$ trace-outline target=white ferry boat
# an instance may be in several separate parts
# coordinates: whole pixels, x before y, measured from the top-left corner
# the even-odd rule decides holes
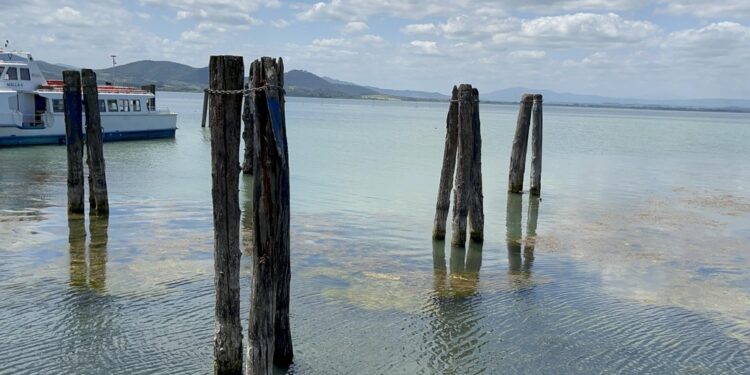
[[[46,80],[38,66],[29,53],[10,52],[0,49],[0,147],[47,144],[66,144],[63,98],[63,82],[58,80]],[[106,85],[98,87],[99,105],[104,141],[164,138],[174,137],[176,129],[176,114],[167,110],[155,108],[155,93],[137,88]]]

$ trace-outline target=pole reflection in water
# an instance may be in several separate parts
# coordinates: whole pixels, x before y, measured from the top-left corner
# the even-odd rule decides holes
[[[89,286],[93,291],[102,292],[106,290],[106,274],[108,233],[109,215],[89,216],[89,226],[90,238],[87,255],[86,242],[85,216],[81,215],[68,215],[70,264],[70,286],[77,289],[83,289]]]
[[[439,296],[456,297],[466,297],[476,294],[479,280],[479,273],[482,261],[482,243],[477,243],[473,241],[469,241],[468,249],[461,247],[451,247],[450,260],[450,274],[448,278],[445,257],[445,241],[433,241],[433,267],[435,291]]]
[[[451,247],[450,251],[449,270],[446,266],[445,251],[446,241],[433,241],[433,269],[434,295],[427,308],[430,316],[429,328],[425,334],[426,349],[424,355],[426,359],[425,363],[433,373],[448,373],[455,368],[465,368],[467,362],[473,358],[479,342],[473,338],[480,334],[482,316],[477,309],[482,299],[478,291],[479,274],[482,258],[482,244],[469,241],[468,249],[461,247]]]
[[[534,259],[534,255],[539,205],[539,197],[530,197],[527,219],[526,236],[525,241],[522,232],[522,194],[509,193],[507,201],[506,218],[506,240],[508,253],[509,267],[509,274],[514,278],[513,282],[519,286],[524,285],[529,278],[531,273],[531,269]]]
[[[70,214],[68,217],[69,237],[70,269],[70,278],[69,283],[72,288],[84,288],[86,285],[86,256],[85,245],[86,241],[85,218],[83,215]]]
[[[108,232],[109,219],[108,215],[91,215],[89,223],[90,236],[89,251],[89,286],[96,291],[103,292],[106,288],[106,267],[108,255],[107,254]]]

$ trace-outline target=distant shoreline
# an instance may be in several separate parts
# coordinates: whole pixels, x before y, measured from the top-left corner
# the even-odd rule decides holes
[[[578,103],[565,103],[545,102],[545,105],[557,107],[571,107],[621,109],[646,110],[671,111],[696,112],[738,113],[746,114],[750,112],[750,108],[740,108],[730,107],[722,108],[700,107],[669,106],[655,105],[632,105],[613,103],[592,104]],[[448,103],[448,100],[423,98],[401,97],[385,97],[381,98],[371,97],[333,96],[297,95],[293,93],[287,93],[287,97],[315,98],[322,99],[340,99],[361,100],[384,101],[421,102]],[[482,100],[482,102],[490,104],[517,105],[519,102],[502,101]],[[162,92],[195,93],[201,93],[201,91],[189,90],[161,90]]]

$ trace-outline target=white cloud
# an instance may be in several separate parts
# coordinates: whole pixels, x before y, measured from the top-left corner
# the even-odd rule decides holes
[[[422,24],[410,24],[405,26],[401,28],[401,32],[405,34],[435,34],[438,30],[435,24],[431,23],[424,23]]]
[[[277,20],[270,21],[272,25],[277,28],[285,28],[287,27],[292,23],[284,19],[277,19]]]
[[[536,50],[518,50],[508,53],[509,57],[519,60],[536,60],[544,58],[546,55],[546,51]]]
[[[595,45],[608,44],[612,46],[625,43],[643,43],[646,39],[657,35],[660,31],[659,27],[648,21],[636,21],[626,20],[614,13],[603,14],[581,13],[544,17],[523,21],[519,35],[528,38],[536,39],[546,43],[562,45],[579,44]]]
[[[353,21],[349,22],[344,26],[342,31],[347,34],[363,32],[369,29],[369,27],[366,22],[358,21]]]
[[[419,54],[430,55],[436,55],[440,53],[435,41],[431,41],[414,40],[410,44],[415,52]]]
[[[700,0],[660,0],[663,5],[660,11],[670,14],[677,15],[688,14],[702,18],[719,18],[723,17],[732,18],[741,18],[746,19],[750,18],[750,1],[744,0],[714,0],[710,1]]]

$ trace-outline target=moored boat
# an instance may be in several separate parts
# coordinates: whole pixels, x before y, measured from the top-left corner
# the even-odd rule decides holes
[[[0,49],[0,147],[47,144],[65,144],[65,129],[63,99],[63,82],[58,80],[46,80],[38,66],[30,54],[26,53],[4,51]],[[122,86],[104,85],[98,87],[99,103],[104,141],[132,140],[174,137],[176,129],[176,114],[166,109],[157,109],[153,90]]]

